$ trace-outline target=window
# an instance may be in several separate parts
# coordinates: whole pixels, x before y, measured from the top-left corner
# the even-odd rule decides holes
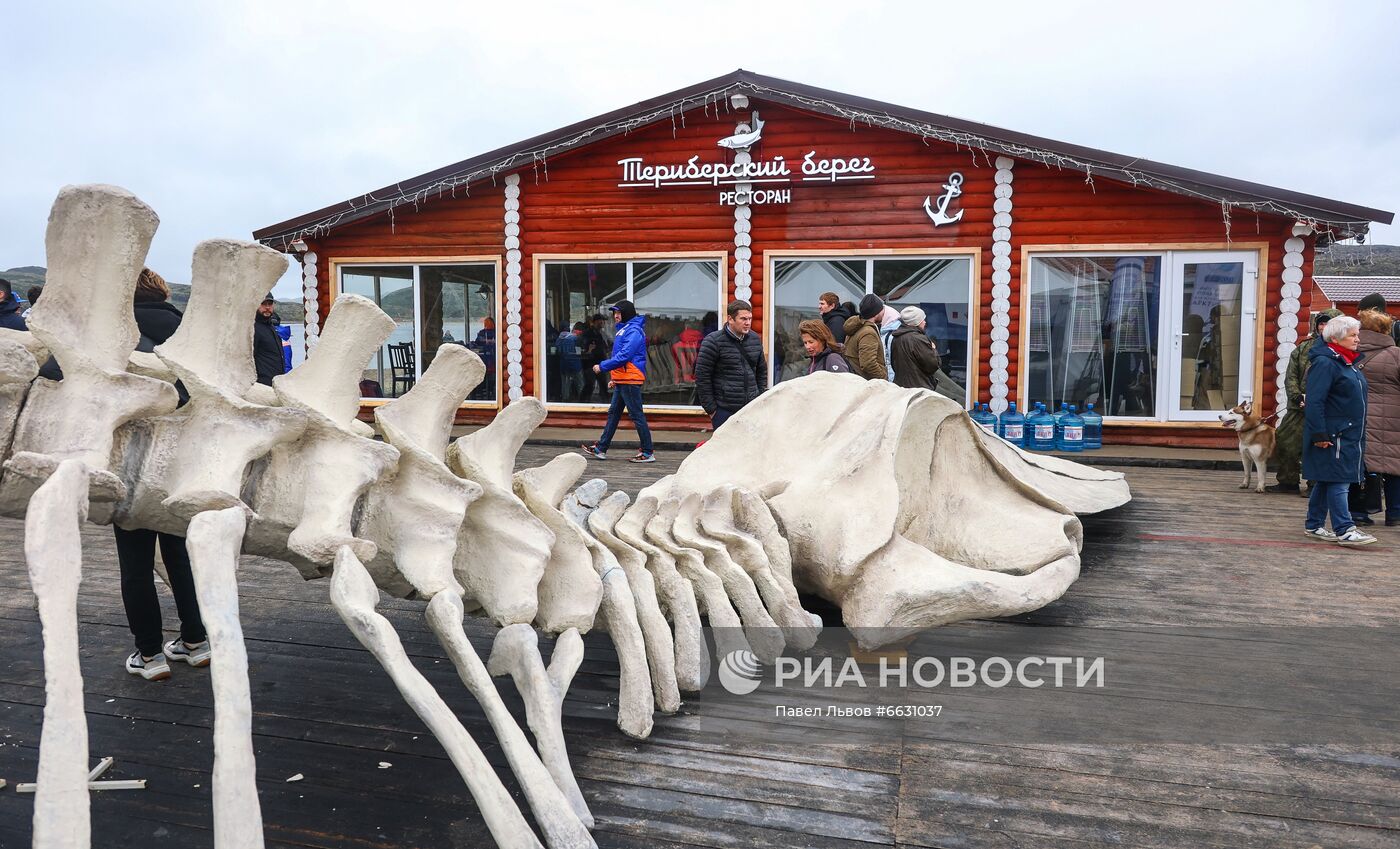
[[[396,322],[396,328],[368,365],[361,381],[361,397],[370,398],[398,397],[408,391],[431,362],[442,344],[460,344],[476,352],[487,368],[482,383],[471,392],[468,401],[494,402],[496,396],[495,267],[493,263],[453,264],[409,265],[341,265],[341,292],[369,297]]]
[[[907,257],[872,258],[780,259],[773,261],[774,320],[772,354],[774,381],[778,382],[807,374],[808,363],[798,331],[800,321],[819,317],[818,304],[821,293],[834,291],[843,302],[857,303],[867,292],[877,294],[894,310],[917,305],[926,312],[926,334],[936,342],[942,362],[938,379],[938,392],[962,404],[967,404],[971,346],[970,322],[973,264],[971,258],[955,256]]]
[[[592,366],[612,355],[613,322],[607,307],[619,300],[630,299],[645,318],[647,365],[643,396],[647,405],[694,406],[694,364],[702,336],[717,328],[723,295],[721,261],[715,260],[548,262],[543,264],[545,399],[550,402],[607,404],[606,378],[592,375]]]
[[[1158,357],[1158,313],[1161,296],[1161,258],[1157,256],[1084,256],[1032,257],[1027,325],[1024,399],[1028,405],[1041,400],[1054,411],[1064,402],[1083,407],[1092,402],[1103,415],[1156,418],[1158,414],[1156,365]]]

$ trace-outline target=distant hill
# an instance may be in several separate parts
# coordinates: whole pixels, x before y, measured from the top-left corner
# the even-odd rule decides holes
[[[45,284],[46,268],[34,266],[11,268],[0,273],[0,278],[10,281],[15,291],[23,298],[31,286]],[[285,323],[304,323],[304,305],[298,301],[290,301],[278,299],[277,304],[277,313]],[[170,302],[183,311],[187,307],[191,285],[167,281],[171,290]]]
[[[1337,244],[1318,252],[1314,264],[1314,274],[1326,276],[1400,276],[1400,245],[1345,245]]]

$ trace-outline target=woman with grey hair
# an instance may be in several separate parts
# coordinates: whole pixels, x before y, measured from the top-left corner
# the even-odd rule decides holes
[[[1303,455],[1303,476],[1314,482],[1305,523],[1305,536],[1352,547],[1374,543],[1376,538],[1357,529],[1348,509],[1349,486],[1364,479],[1364,467],[1367,381],[1357,364],[1362,357],[1358,350],[1360,321],[1343,315],[1323,324],[1321,343],[1313,345],[1309,352],[1310,364],[1306,379],[1304,431],[1307,435]],[[1328,531],[1324,525],[1330,513],[1333,531]]]

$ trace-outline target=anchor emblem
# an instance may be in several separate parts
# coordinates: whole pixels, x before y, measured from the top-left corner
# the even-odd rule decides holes
[[[931,197],[926,197],[923,206],[925,211],[933,222],[935,227],[958,222],[961,218],[965,210],[959,209],[955,215],[949,216],[947,210],[949,203],[962,194],[961,185],[964,179],[960,172],[954,172],[949,175],[947,183],[943,185],[944,193],[940,195],[936,211],[932,205]]]

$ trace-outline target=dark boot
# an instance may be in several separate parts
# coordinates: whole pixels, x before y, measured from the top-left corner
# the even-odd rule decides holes
[[[1293,484],[1277,483],[1277,484],[1266,486],[1265,491],[1271,493],[1280,493],[1297,495],[1299,492],[1299,485],[1295,483]]]

